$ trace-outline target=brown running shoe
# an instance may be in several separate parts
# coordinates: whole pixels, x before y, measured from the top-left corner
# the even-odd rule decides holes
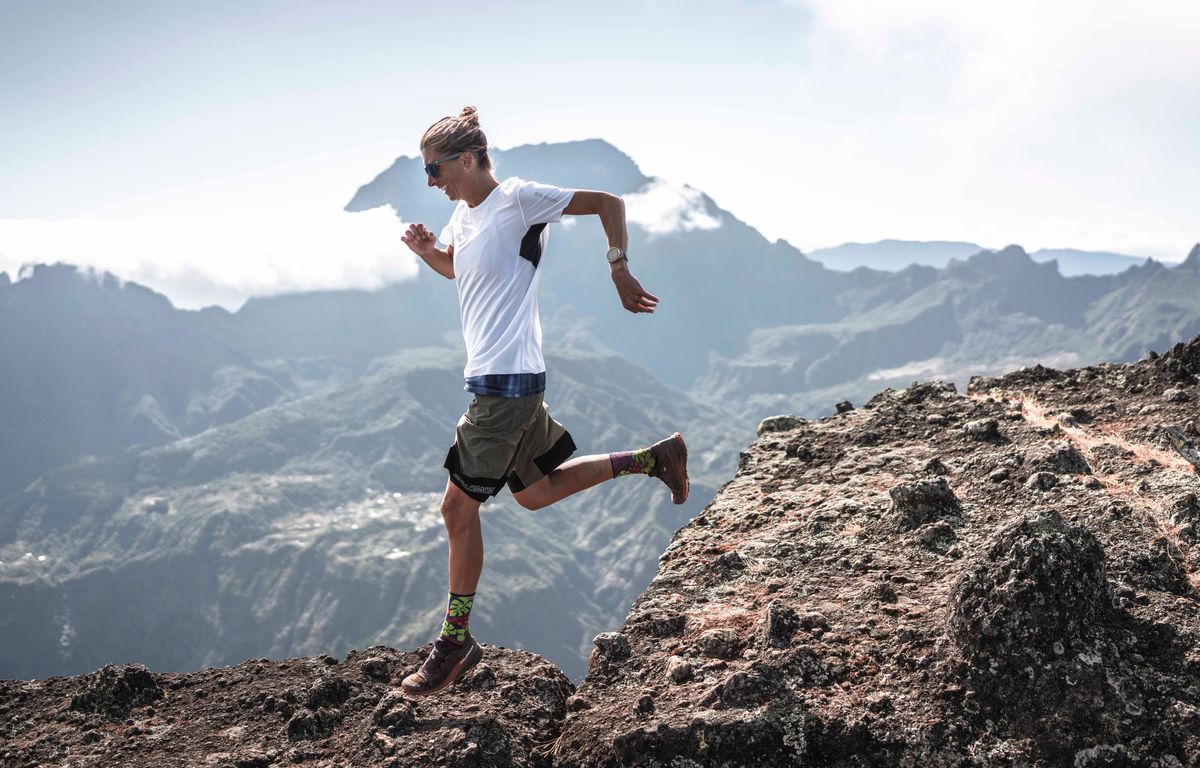
[[[457,677],[477,664],[483,658],[483,650],[468,630],[466,640],[461,648],[445,651],[435,643],[433,649],[419,670],[407,676],[401,683],[402,692],[409,695],[426,695],[438,692],[451,684]]]
[[[655,465],[650,474],[662,480],[670,489],[673,502],[678,505],[685,502],[689,492],[689,483],[687,471],[687,449],[681,434],[677,432],[670,437],[652,445],[650,449],[655,460]]]

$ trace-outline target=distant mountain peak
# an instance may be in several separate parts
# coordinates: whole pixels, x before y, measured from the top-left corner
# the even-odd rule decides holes
[[[1181,268],[1185,268],[1193,271],[1200,272],[1200,241],[1194,245],[1186,259],[1178,266]]]
[[[1001,271],[1005,272],[1022,271],[1029,269],[1045,269],[1046,265],[1039,264],[1019,245],[1011,244],[997,251],[983,250],[969,257],[962,263],[972,268],[992,272]]]
[[[1032,260],[1024,249],[1019,245],[1011,244],[996,252],[997,256],[1010,259],[1015,258],[1025,261],[1033,262]],[[987,253],[985,250],[983,253]]]
[[[501,179],[513,176],[571,188],[598,189],[620,195],[635,191],[651,181],[637,166],[630,156],[603,139],[586,139],[571,141],[520,145],[507,149],[491,148],[490,153],[496,176]],[[344,209],[351,213],[389,205],[404,221],[416,221],[445,219],[453,207],[452,203],[428,188],[420,157],[402,155],[372,180],[358,189]]]

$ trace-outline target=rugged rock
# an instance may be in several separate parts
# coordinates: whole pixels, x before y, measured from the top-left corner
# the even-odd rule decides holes
[[[992,672],[1005,667],[1020,671],[1030,664],[1038,666],[1064,653],[1063,647],[1074,652],[1088,650],[1096,626],[1109,605],[1103,548],[1087,527],[1066,525],[1057,511],[1052,509],[1019,519],[1003,528],[988,547],[974,556],[952,584],[948,614],[949,635],[974,665]]]
[[[125,717],[132,708],[150,705],[162,696],[163,692],[155,676],[145,666],[138,664],[115,665],[111,664],[84,678],[83,690],[71,697],[70,709],[94,712],[118,719]]]
[[[1091,469],[1077,447],[1070,442],[1056,441],[1039,451],[1029,462],[1029,466],[1041,470],[1058,473],[1073,474],[1091,474]]]
[[[765,614],[763,633],[763,641],[765,645],[775,648],[787,648],[791,643],[792,637],[795,631],[799,626],[799,617],[794,609],[779,600],[773,600],[768,604]]]
[[[1162,402],[1166,382],[1195,396],[1200,388],[1180,379],[1180,366],[1200,367],[1200,339],[1154,360],[1065,371],[1037,367],[973,382],[965,395],[931,383],[881,393],[854,411],[763,432],[746,452],[738,473],[699,517],[678,530],[652,582],[632,606],[631,619],[665,611],[687,616],[682,634],[667,638],[647,632],[648,620],[626,622],[630,657],[591,669],[578,689],[596,705],[569,718],[554,752],[554,765],[574,768],[738,766],[1200,766],[1200,533],[1200,481],[1191,465],[1172,448],[1160,426],[1194,421],[1186,402]],[[722,554],[736,551],[743,566],[735,571],[715,565]],[[654,711],[638,713],[638,700],[653,692]],[[693,672],[687,679],[670,674],[686,662]]]
[[[606,632],[596,636],[593,641],[597,651],[601,657],[611,660],[619,660],[629,657],[630,648],[627,638],[620,632]]]
[[[958,517],[961,513],[961,505],[944,478],[932,481],[924,480],[899,484],[889,491],[892,501],[891,513],[904,529],[908,530],[944,517]]]
[[[1026,482],[1026,487],[1035,491],[1047,491],[1054,487],[1059,483],[1058,478],[1054,473],[1045,471],[1039,471],[1030,475]]]
[[[963,429],[970,436],[980,440],[994,440],[1000,437],[998,421],[994,418],[985,418],[971,421],[965,423]]]
[[[573,686],[556,667],[529,653],[484,644],[486,660],[441,696],[410,698],[376,674],[358,676],[357,669],[387,667],[406,674],[418,667],[431,647],[403,653],[382,645],[348,654],[342,667],[334,657],[296,658],[280,661],[254,659],[238,665],[189,673],[154,674],[137,665],[108,666],[91,675],[31,681],[0,681],[0,766],[19,768],[54,765],[138,767],[151,766],[243,766],[249,768],[296,765],[407,768],[411,766],[548,766],[547,753],[561,731]],[[491,683],[477,675],[482,667],[491,674]],[[352,679],[344,670],[355,669]]]
[[[759,424],[757,428],[757,434],[760,436],[768,432],[784,432],[793,430],[800,426],[805,420],[792,415],[779,415],[763,419]]]

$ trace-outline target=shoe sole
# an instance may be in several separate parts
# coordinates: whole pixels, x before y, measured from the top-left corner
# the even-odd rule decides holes
[[[688,478],[686,469],[688,456],[688,453],[686,445],[681,434],[677,432],[671,436],[677,442],[682,452],[682,463],[683,497],[677,501],[673,500],[676,505],[685,503],[690,491],[690,482]]]
[[[402,685],[402,690],[406,695],[415,696],[423,696],[439,692],[450,685],[464,672],[476,665],[483,658],[483,650],[476,642],[471,649],[463,657],[450,671],[439,685],[420,691],[409,690]]]

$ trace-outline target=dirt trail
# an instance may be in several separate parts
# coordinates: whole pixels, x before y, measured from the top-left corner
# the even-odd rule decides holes
[[[1091,468],[1093,475],[1109,495],[1125,503],[1138,514],[1146,525],[1175,547],[1182,556],[1177,559],[1166,553],[1187,575],[1187,579],[1194,589],[1200,591],[1200,574],[1189,567],[1190,546],[1179,535],[1180,527],[1164,518],[1160,508],[1155,502],[1157,494],[1143,493],[1136,482],[1125,481],[1115,473],[1101,471],[1095,451],[1099,446],[1114,446],[1131,454],[1130,465],[1152,461],[1168,469],[1177,470],[1186,477],[1194,477],[1195,469],[1191,463],[1177,453],[1139,442],[1129,440],[1122,436],[1116,425],[1091,429],[1065,422],[1061,417],[1053,414],[1032,396],[1024,393],[1020,398],[1021,414],[1031,426],[1048,430],[1058,426],[1065,438],[1081,452]],[[972,399],[983,400],[985,395],[971,394]]]

